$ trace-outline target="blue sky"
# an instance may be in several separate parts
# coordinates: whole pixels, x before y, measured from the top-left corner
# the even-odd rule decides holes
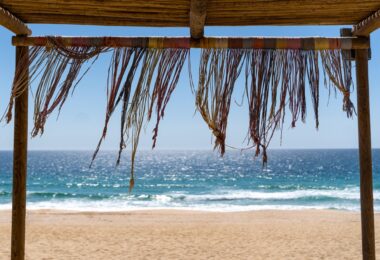
[[[106,83],[108,63],[109,59],[106,57],[101,59],[87,75],[77,88],[74,94],[66,103],[57,121],[57,114],[53,114],[49,119],[43,136],[31,139],[28,146],[32,150],[93,150],[100,136],[104,120],[106,101]],[[342,101],[341,96],[328,98],[328,91],[321,86],[320,109],[320,129],[316,131],[310,102],[308,102],[308,115],[306,124],[299,122],[295,129],[285,128],[281,145],[278,132],[272,142],[270,148],[282,149],[297,148],[357,148],[357,124],[356,117],[348,120],[342,109]],[[168,106],[164,120],[161,121],[157,149],[212,149],[213,145],[211,134],[199,114],[195,113],[194,97],[191,92],[188,77],[188,69],[186,63],[177,87]],[[118,27],[70,26],[62,25],[50,26],[44,25],[30,25],[34,35],[106,36],[179,36],[188,35],[188,28],[152,28]],[[331,37],[338,36],[341,26],[319,27],[208,27],[205,31],[206,36],[327,36]],[[380,147],[380,120],[378,120],[380,109],[380,88],[378,87],[380,79],[380,47],[380,32],[372,34],[372,59],[370,63],[370,93],[371,99],[372,137],[373,147]],[[10,89],[14,70],[14,49],[11,45],[11,33],[1,27],[0,32],[0,77],[1,81],[0,96],[0,113],[4,112],[8,102]],[[228,129],[227,144],[241,148],[246,146],[244,140],[247,132],[248,122],[248,115],[245,104],[242,108],[234,104],[231,110]],[[103,146],[103,150],[113,150],[118,148],[119,126],[119,115],[115,115],[110,125],[107,139]],[[13,143],[13,121],[9,126],[2,122],[0,128],[0,150],[7,150],[12,149]],[[140,149],[150,149],[153,123],[152,121],[147,127],[141,138]],[[235,101],[240,102],[243,88],[243,81],[239,79],[234,96]],[[192,64],[198,64],[199,58],[199,50],[192,50]],[[32,112],[33,97],[30,96],[30,111]],[[356,104],[356,91],[351,98]],[[30,112],[30,131],[32,128],[32,116]],[[290,126],[289,119],[286,126]]]

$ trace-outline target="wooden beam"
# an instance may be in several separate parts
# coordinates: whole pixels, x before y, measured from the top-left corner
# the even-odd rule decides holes
[[[199,39],[203,37],[204,35],[204,29],[207,13],[207,0],[191,0],[190,7],[190,34],[193,39]]]
[[[198,40],[194,40],[188,37],[48,37],[21,37],[17,36],[12,38],[12,44],[15,46],[48,46],[55,42],[59,42],[60,45],[69,46],[83,46],[106,47],[130,47],[153,48],[169,48],[186,49],[193,48],[246,49],[283,49],[314,50],[339,49],[345,50],[358,49],[368,49],[370,46],[368,38],[362,37],[327,38],[321,37],[291,38],[277,38],[249,37],[245,38],[211,37],[205,37]]]
[[[31,35],[32,31],[19,19],[7,10],[1,7],[0,8],[0,24],[17,35]]]
[[[352,61],[355,61],[356,50],[355,49],[351,49],[351,50],[344,51],[343,54],[344,59]],[[353,37],[353,33],[352,28],[342,28],[340,31],[340,35],[343,37]],[[368,60],[371,60],[371,49],[368,49]],[[369,37],[365,37],[368,38],[369,40]]]
[[[20,96],[16,97],[15,102],[14,137],[13,173],[12,209],[12,224],[11,247],[11,260],[23,260],[25,256],[25,228],[26,206],[26,190],[27,168],[27,152],[28,130],[28,92],[26,89]],[[28,59],[28,47],[16,47],[16,64],[21,63],[27,63],[22,59]],[[29,72],[27,67],[25,67],[24,75],[20,75],[23,77]],[[28,81],[24,81],[24,84],[28,84]]]
[[[379,10],[368,17],[364,19],[356,25],[353,28],[353,35],[356,36],[364,36],[366,37],[370,35],[370,33],[371,33],[377,29],[380,28],[380,10]]]
[[[374,208],[373,207],[373,190],[371,138],[369,91],[368,66],[368,50],[357,50],[356,55],[356,67],[357,89],[358,130],[359,151],[360,171],[360,187],[361,209],[362,244],[362,252],[364,260],[375,260],[376,256],[375,247]]]
[[[25,22],[43,24],[79,24],[133,26],[165,26],[184,27],[189,26],[189,16],[190,0],[153,0],[147,1],[133,0],[26,0],[1,0],[0,2],[3,7],[15,13]],[[353,25],[364,17],[380,8],[379,0],[247,0],[208,0],[206,26],[280,25]]]

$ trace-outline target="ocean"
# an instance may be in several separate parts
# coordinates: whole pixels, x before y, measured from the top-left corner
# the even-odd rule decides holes
[[[132,192],[128,193],[130,160],[126,151],[121,166],[115,167],[116,152],[101,152],[93,166],[89,169],[92,151],[30,151],[28,161],[27,209],[51,209],[89,211],[120,211],[150,209],[180,209],[214,211],[240,211],[274,209],[334,209],[354,211],[360,211],[359,196],[359,171],[357,150],[271,150],[267,153],[269,158],[267,167],[263,168],[260,158],[254,159],[253,151],[229,151],[222,159],[217,153],[210,151],[140,151],[136,157],[135,187]],[[0,209],[11,209],[12,171],[12,152],[4,151],[0,153]],[[374,188],[375,210],[380,211],[380,150],[373,150],[374,166]]]

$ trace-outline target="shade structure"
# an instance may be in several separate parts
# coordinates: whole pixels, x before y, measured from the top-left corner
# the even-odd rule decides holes
[[[216,137],[217,147],[223,147],[224,121],[228,115],[228,110],[225,105],[230,103],[230,95],[238,72],[233,65],[239,68],[244,56],[250,55],[249,63],[253,69],[249,70],[250,80],[249,104],[256,119],[250,122],[251,139],[261,148],[261,139],[267,140],[267,124],[257,125],[257,118],[266,118],[267,112],[256,109],[260,99],[257,90],[270,89],[262,75],[272,75],[270,70],[265,69],[265,61],[272,62],[287,56],[291,63],[280,62],[281,66],[296,66],[301,75],[308,74],[307,79],[312,87],[314,107],[318,105],[316,59],[316,50],[320,50],[324,69],[335,85],[344,97],[344,108],[348,115],[353,115],[352,104],[349,100],[351,73],[346,61],[354,56],[357,61],[359,138],[361,187],[363,259],[375,259],[372,186],[372,163],[370,159],[371,144],[370,133],[368,81],[368,62],[369,34],[380,26],[379,13],[380,5],[378,0],[344,0],[324,1],[302,0],[285,1],[281,0],[266,1],[256,0],[249,1],[235,0],[210,0],[205,4],[199,0],[173,1],[162,0],[154,1],[105,1],[87,0],[78,2],[73,0],[1,0],[0,5],[6,11],[0,19],[0,23],[16,33],[25,35],[31,32],[22,23],[112,25],[129,26],[148,26],[191,27],[191,39],[164,41],[155,38],[128,40],[129,48],[145,49],[141,51],[125,51],[133,56],[133,64],[143,57],[148,57],[149,61],[154,61],[151,49],[173,48],[209,48],[202,53],[203,66],[199,68],[206,77],[220,76],[219,71],[225,72],[232,81],[225,81],[224,87],[214,92],[214,97],[222,97],[222,102],[218,103],[217,116],[210,116],[207,96],[202,89],[197,93],[197,103],[198,109]],[[238,40],[234,39],[214,40],[202,39],[204,26],[225,25],[323,25],[354,24],[352,34],[363,38],[354,37],[350,35],[337,39],[271,39]],[[64,55],[80,57],[95,55],[101,51],[96,48],[124,47],[121,39],[81,39],[77,38],[55,48]],[[26,140],[25,117],[27,113],[27,102],[21,98],[25,94],[25,83],[30,79],[24,77],[30,66],[20,66],[16,73],[17,86],[23,86],[12,93],[16,103],[16,123],[23,125],[15,130],[15,140]],[[23,223],[25,214],[25,182],[14,181],[14,191],[19,190],[21,195],[14,194],[14,208],[13,223]],[[305,77],[301,77],[297,87],[292,87],[291,110],[295,119],[303,119],[304,95],[304,83]],[[26,50],[25,46],[46,46],[47,37],[35,38],[27,38],[21,36],[14,39],[14,44]],[[22,226],[12,234],[12,252],[24,252],[24,230]],[[26,163],[27,142],[20,142],[15,150],[15,158]],[[169,83],[160,83],[154,92],[157,96],[163,95],[166,103],[173,88],[166,88]],[[21,176],[25,181],[26,169],[23,163],[14,173],[15,181]],[[174,68],[182,67],[167,55],[162,55],[162,49],[158,55],[167,64],[175,64]],[[78,59],[73,63],[76,67],[69,73],[75,76],[82,64]],[[211,61],[216,61],[223,57],[223,63],[231,65],[226,70],[217,61],[214,65]],[[207,82],[199,80],[198,87],[208,88]],[[23,254],[14,253],[11,259],[23,259]],[[124,89],[122,97],[126,98],[130,93]],[[73,82],[65,82],[64,86],[70,88]],[[285,55],[274,54],[280,50],[284,50]],[[120,54],[114,54],[115,60],[120,60]],[[269,81],[277,87],[276,78]],[[285,72],[279,72],[275,75],[286,76]],[[62,91],[64,101],[68,92]],[[278,124],[271,124],[270,128],[277,128]],[[282,122],[279,118],[274,117],[276,123]],[[330,51],[339,49],[339,55]],[[140,121],[140,117],[134,117],[135,122]],[[49,111],[49,103],[43,111]],[[270,116],[276,115],[271,108]],[[163,114],[161,103],[158,109]],[[183,52],[174,51],[176,56]],[[83,52],[78,56],[78,48]],[[146,73],[151,73],[148,65]],[[134,71],[129,71],[128,75],[133,75]],[[110,112],[115,107],[111,103]],[[27,59],[19,58],[20,63]],[[71,61],[73,57],[68,57],[67,61]],[[62,48],[72,46],[74,49]],[[161,75],[169,75],[167,71]],[[133,110],[141,112],[146,110]],[[330,50],[326,55],[325,50]],[[149,55],[145,53],[147,48]]]
[[[27,23],[60,24],[82,24],[136,26],[158,26],[185,27],[189,26],[190,10],[190,0],[158,0],[144,1],[134,0],[130,1],[122,0],[110,0],[106,1],[88,0],[79,1],[71,0],[1,0],[0,5],[8,10]],[[360,1],[356,0],[335,0],[331,1],[299,0],[286,1],[282,0],[263,1],[259,0],[207,0],[207,8],[206,26],[247,25],[315,25],[319,24],[330,25],[340,25],[355,24],[375,11],[380,8],[379,2],[375,0]]]

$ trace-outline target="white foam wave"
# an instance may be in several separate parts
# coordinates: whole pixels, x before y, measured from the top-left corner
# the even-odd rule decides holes
[[[311,206],[303,205],[247,205],[243,206],[237,205],[214,204],[206,205],[178,206],[164,206],[132,205],[113,203],[115,204],[107,203],[93,203],[73,201],[67,201],[56,203],[48,202],[28,203],[27,210],[57,210],[81,212],[124,212],[133,211],[156,210],[185,210],[194,211],[217,212],[243,212],[250,211],[273,210],[322,210],[330,209],[350,211],[358,211],[360,210],[359,206],[353,205],[343,205],[339,204],[325,205],[309,205]],[[0,210],[11,210],[11,204],[0,205]],[[380,206],[375,208],[375,212],[380,212]]]
[[[139,195],[119,194],[118,196],[102,199],[93,200],[90,198],[51,198],[36,202],[29,202],[27,206],[29,210],[40,209],[50,209],[80,211],[120,211],[141,210],[164,209],[180,209],[193,210],[216,211],[240,211],[263,210],[274,210],[321,209],[360,210],[359,203],[360,193],[357,187],[342,189],[322,189],[320,190],[316,189],[270,192],[266,191],[226,190],[208,194],[166,193],[167,194],[153,195],[143,194]],[[379,209],[376,205],[375,208],[380,210],[380,191],[374,191],[375,204],[379,204]],[[0,204],[0,210],[12,208],[10,204]]]
[[[243,190],[222,192],[214,194],[188,195],[180,195],[182,194],[173,195],[174,198],[182,198],[187,201],[208,201],[231,200],[242,200],[246,199],[255,200],[292,200],[306,198],[321,198],[323,197],[333,199],[358,200],[360,199],[360,192],[358,188],[346,188],[348,189],[334,190],[322,190],[314,189],[304,190],[300,190],[281,192],[267,192],[247,191]],[[374,195],[374,200],[380,200],[380,192],[375,190]]]

